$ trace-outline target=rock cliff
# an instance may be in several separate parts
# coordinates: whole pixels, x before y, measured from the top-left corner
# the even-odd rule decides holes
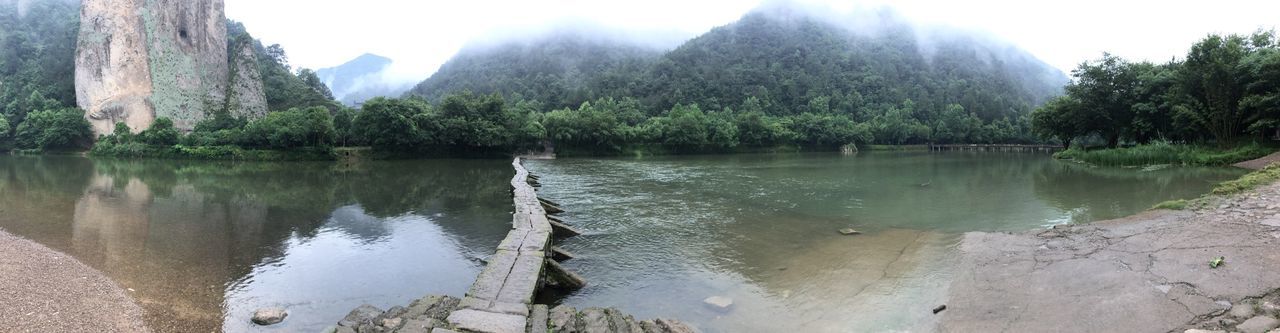
[[[227,31],[223,0],[83,0],[76,62],[76,81],[77,101],[98,134],[110,133],[116,122],[125,122],[135,132],[146,129],[156,117],[169,117],[179,129],[189,130],[209,114],[225,110],[229,102],[234,102],[236,115],[265,115],[265,99],[262,95],[262,84],[255,68],[231,73],[227,45]],[[252,49],[248,57],[239,57],[253,64]]]
[[[258,67],[258,59],[251,43],[242,43],[238,47],[238,52],[233,53],[230,62],[230,83],[227,95],[227,107],[232,116],[246,118],[257,118],[265,115],[268,111],[265,90],[261,73]]]

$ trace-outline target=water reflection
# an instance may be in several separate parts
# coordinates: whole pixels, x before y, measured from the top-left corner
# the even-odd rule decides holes
[[[1167,199],[1197,197],[1215,182],[1241,175],[1242,170],[1177,168],[1150,170],[1092,168],[1054,161],[1043,155],[950,153],[874,153],[851,156],[820,154],[702,156],[531,161],[527,165],[542,177],[543,195],[567,207],[566,219],[589,232],[561,244],[581,257],[565,263],[591,281],[586,289],[553,301],[579,306],[618,306],[639,317],[672,317],[690,321],[712,332],[927,330],[950,273],[949,260],[959,233],[976,230],[1012,231],[1128,215]],[[509,160],[449,160],[369,162],[352,167],[323,163],[219,163],[172,161],[121,161],[49,156],[45,157],[0,157],[0,228],[71,254],[115,279],[142,304],[150,325],[159,332],[317,331],[362,302],[389,307],[428,293],[463,294],[480,267],[477,258],[488,256],[509,227]],[[247,323],[256,307],[282,305],[292,310],[286,323],[263,330]],[[708,295],[733,297],[736,309],[722,313],[701,304]],[[866,234],[847,238],[834,231],[848,226]]]
[[[318,331],[361,303],[380,305],[402,304],[425,293],[463,294],[479,268],[476,258],[489,254],[509,226],[508,162],[504,161],[405,161],[366,163],[355,169],[335,169],[331,163],[220,163],[169,161],[124,161],[48,156],[44,157],[0,157],[0,228],[68,253],[102,271],[131,292],[143,308],[150,327],[161,332],[254,331],[247,318],[257,306],[285,305],[293,312],[285,325],[271,327],[271,331]]]

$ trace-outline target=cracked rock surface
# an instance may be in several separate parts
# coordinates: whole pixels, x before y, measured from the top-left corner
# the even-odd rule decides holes
[[[1257,306],[1267,301],[1277,303],[1276,292],[1280,287],[1280,225],[1269,222],[1280,219],[1280,184],[1271,184],[1250,192],[1229,197],[1211,199],[1201,208],[1190,211],[1152,211],[1121,219],[1022,233],[966,233],[960,246],[960,261],[949,291],[948,309],[941,314],[938,331],[950,332],[1181,332],[1191,329],[1237,329],[1229,313],[1233,306]],[[1225,264],[1211,269],[1209,261],[1220,256],[1225,258]]]

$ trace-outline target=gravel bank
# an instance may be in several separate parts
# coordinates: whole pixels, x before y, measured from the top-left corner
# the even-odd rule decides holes
[[[69,256],[28,240],[0,231],[0,322],[5,323],[0,331],[11,332],[150,332],[144,325],[141,308],[119,287],[103,274]]]

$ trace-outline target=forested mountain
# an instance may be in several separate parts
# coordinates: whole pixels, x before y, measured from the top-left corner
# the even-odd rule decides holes
[[[35,106],[26,104],[45,104],[42,99],[49,99],[65,105],[76,105],[74,81],[76,44],[79,27],[79,2],[71,0],[63,1],[11,1],[0,1],[0,108],[9,123],[16,127]],[[0,139],[6,135],[0,130]]]
[[[842,115],[870,125],[879,143],[1026,141],[1027,112],[1059,93],[1069,79],[1061,72],[1013,46],[978,33],[915,25],[886,9],[839,18],[828,17],[812,9],[784,2],[761,7],[731,24],[714,29],[664,53],[615,40],[591,39],[586,32],[567,33],[511,42],[484,50],[464,50],[409,93],[434,101],[451,92],[499,93],[511,99],[537,100],[549,108],[567,108],[601,98],[636,97],[646,115],[657,116],[681,104],[695,104],[704,110],[760,108],[771,117],[805,113]],[[982,130],[982,126],[1001,122],[996,130]]]
[[[253,48],[261,75],[267,99],[268,108],[272,111],[281,111],[293,108],[302,108],[316,106],[322,106],[336,111],[340,106],[335,100],[328,87],[326,87],[313,70],[301,68],[296,71],[289,65],[286,51],[278,44],[264,46],[262,42],[250,35],[242,23],[229,21],[227,25],[228,52],[234,52],[247,43]]]
[[[572,106],[602,96],[624,96],[630,94],[639,76],[652,66],[662,53],[657,49],[608,37],[595,36],[585,31],[558,29],[547,35],[527,40],[518,40],[496,45],[473,45],[466,48],[440,68],[438,72],[409,91],[409,95],[423,96],[435,102],[450,93],[469,91],[480,93],[500,93],[510,98],[536,100],[555,107]]]

